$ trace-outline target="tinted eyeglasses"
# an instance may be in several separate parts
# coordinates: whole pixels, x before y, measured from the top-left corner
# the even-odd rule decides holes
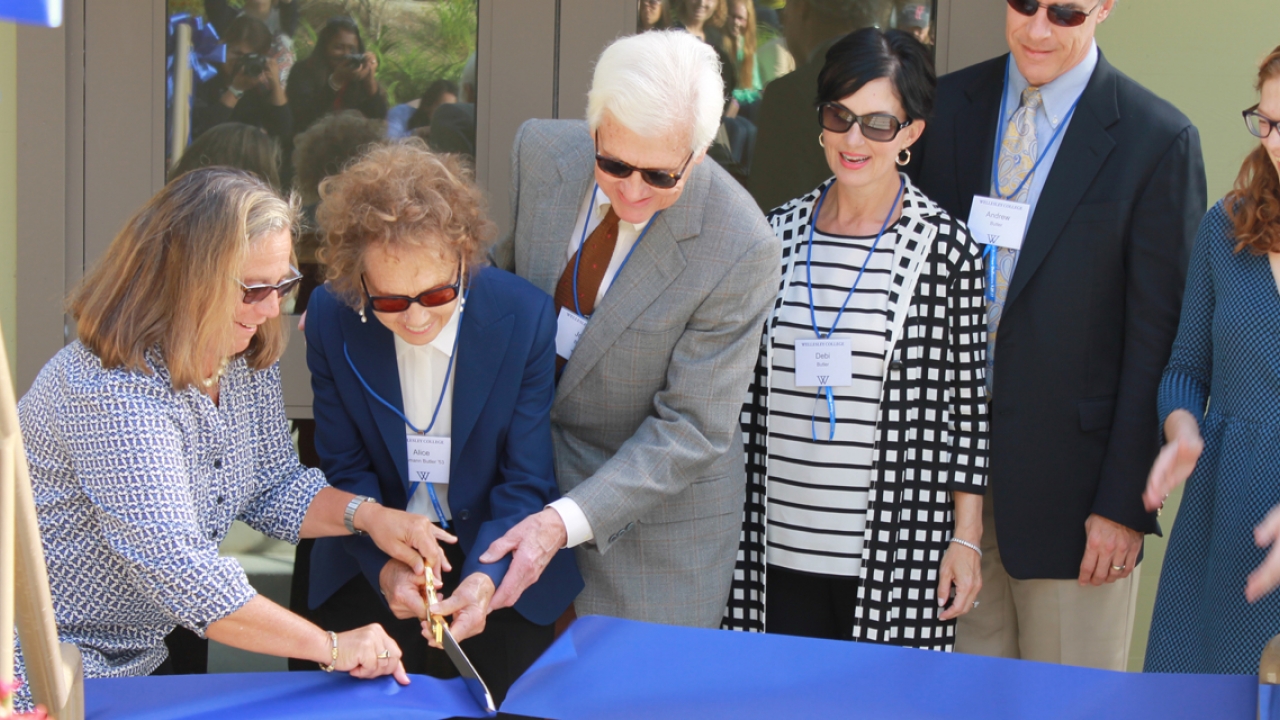
[[[243,291],[242,302],[246,304],[256,304],[265,300],[272,292],[276,292],[281,300],[299,284],[303,278],[302,273],[290,265],[290,269],[295,275],[276,284],[245,285],[243,281],[239,283]]]
[[[1255,107],[1245,111],[1242,113],[1247,127],[1250,133],[1259,138],[1265,139],[1280,125],[1280,121],[1273,120],[1259,113]]]
[[[837,133],[846,133],[856,124],[861,126],[863,136],[872,141],[885,142],[893,140],[902,129],[912,123],[911,119],[902,122],[892,115],[886,114],[871,114],[860,116],[856,115],[840,104],[833,102],[819,104],[818,111],[819,124],[823,129]]]
[[[459,278],[452,284],[429,289],[415,296],[374,296],[370,295],[364,276],[361,276],[362,287],[371,307],[375,312],[388,313],[398,313],[406,311],[415,302],[427,308],[443,306],[457,298],[461,280],[461,272]]]
[[[635,172],[639,172],[644,182],[657,189],[669,189],[675,187],[683,176],[693,156],[692,152],[678,171],[674,173],[664,170],[644,169],[635,167],[622,161],[604,156],[596,152],[596,165],[605,173],[616,178],[625,179]],[[596,144],[598,148],[598,136]]]
[[[1049,22],[1060,27],[1079,27],[1094,12],[1101,3],[1087,12],[1073,7],[1058,5],[1047,5],[1034,0],[1007,0],[1008,5],[1017,12],[1028,17],[1034,16],[1042,6],[1046,9]]]

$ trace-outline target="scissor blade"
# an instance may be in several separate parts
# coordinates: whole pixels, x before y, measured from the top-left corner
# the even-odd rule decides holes
[[[468,690],[476,701],[489,712],[496,712],[497,710],[487,686],[482,679],[467,656],[453,636],[449,629],[446,625],[443,629],[443,646],[447,654],[460,674]]]

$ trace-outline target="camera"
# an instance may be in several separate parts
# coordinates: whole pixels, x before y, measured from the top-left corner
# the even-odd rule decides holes
[[[240,59],[238,65],[240,71],[249,77],[255,77],[262,74],[266,69],[267,58],[260,54],[253,53],[244,55]]]
[[[365,60],[365,55],[362,53],[350,53],[345,56],[345,62],[348,68],[354,70],[360,68],[363,64]]]

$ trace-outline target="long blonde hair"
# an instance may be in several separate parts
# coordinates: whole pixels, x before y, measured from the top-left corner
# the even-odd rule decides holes
[[[209,358],[228,352],[235,309],[242,300],[239,271],[250,246],[267,235],[295,228],[296,210],[264,182],[245,172],[224,167],[207,167],[188,172],[173,180],[130,218],[101,259],[68,298],[68,310],[77,322],[79,339],[108,368],[121,367],[147,373],[146,354],[152,347],[160,348],[175,391],[200,383],[208,373]],[[282,355],[286,336],[279,317],[261,324],[243,355],[254,370],[270,367]]]

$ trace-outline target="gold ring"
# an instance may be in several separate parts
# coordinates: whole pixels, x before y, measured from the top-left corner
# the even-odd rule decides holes
[[[390,659],[391,655],[390,651],[383,651],[378,653],[376,657],[379,659]]]
[[[1112,565],[1111,567],[1113,571],[1120,572],[1125,570],[1127,566],[1123,565],[1119,566]]]

